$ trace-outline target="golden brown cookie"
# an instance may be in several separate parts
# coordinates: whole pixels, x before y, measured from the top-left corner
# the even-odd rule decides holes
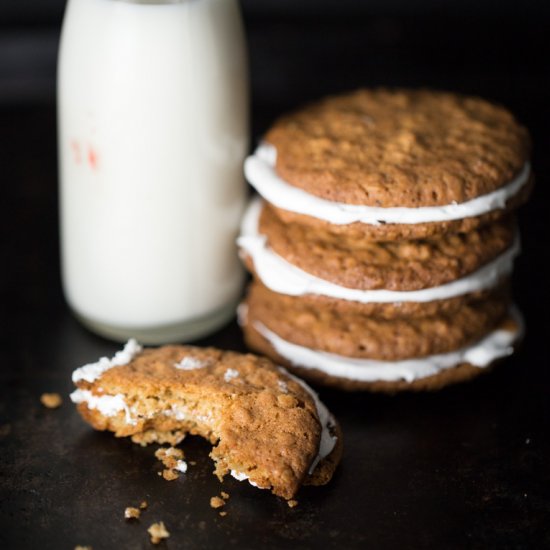
[[[258,487],[271,489],[273,493],[288,499],[294,496],[302,484],[321,484],[329,481],[341,455],[342,438],[337,424],[309,387],[267,359],[209,348],[173,346],[142,350],[133,340],[111,360],[105,358],[76,370],[72,375],[77,389],[71,396],[83,418],[96,429],[113,431],[118,437],[156,433],[153,440],[168,441],[171,435],[180,440],[188,433],[200,435],[215,444],[211,454],[216,464],[215,473],[221,478],[229,473],[238,479],[246,479]]]
[[[435,300],[424,302],[405,301],[399,302],[368,302],[364,303],[355,301],[344,300],[316,294],[307,294],[299,296],[285,296],[298,299],[309,308],[318,309],[316,308],[330,309],[341,315],[345,315],[349,312],[355,315],[374,317],[385,320],[400,319],[406,319],[410,317],[428,317],[440,315],[451,316],[473,300],[478,301],[492,296],[497,299],[508,301],[510,291],[510,279],[504,279],[498,286],[486,290],[474,292],[446,299]],[[248,256],[244,260],[245,265],[253,276],[253,280],[257,285],[265,286],[255,272],[254,265]]]
[[[450,313],[440,313],[429,316],[410,316],[387,320],[362,313],[360,307],[334,308],[327,304],[275,293],[255,281],[249,288],[246,304],[248,321],[247,326],[259,322],[285,340],[301,346],[353,358],[377,359],[388,361],[420,357],[449,352],[476,342],[492,330],[507,314],[509,307],[509,299],[504,297],[502,292],[495,292],[481,299],[470,298],[464,301],[463,305]]]
[[[446,233],[464,233],[496,221],[508,215],[526,202],[531,193],[535,177],[531,175],[528,183],[516,194],[509,199],[503,208],[491,211],[481,215],[452,220],[434,222],[401,224],[397,223],[387,223],[375,225],[357,222],[337,225],[313,216],[306,215],[279,208],[272,204],[268,204],[282,222],[292,224],[299,224],[314,230],[331,233],[336,236],[341,235],[348,239],[379,241],[393,241],[403,239],[409,240],[414,239],[426,239]]]
[[[363,290],[381,289],[408,291],[438,286],[460,278],[475,271],[501,254],[513,244],[516,233],[516,222],[508,217],[465,233],[445,234],[423,239],[380,242],[366,240],[345,234],[335,234],[320,227],[312,227],[295,223],[283,223],[265,203],[259,221],[259,232],[267,237],[267,243],[273,251],[295,266],[317,277],[345,287]]]
[[[288,183],[318,197],[342,203],[383,207],[412,207],[445,205],[464,202],[494,191],[512,180],[522,169],[529,158],[530,144],[528,133],[507,110],[478,98],[426,90],[378,90],[358,90],[350,94],[328,98],[279,119],[266,134],[265,141],[277,148],[276,172]]]
[[[495,364],[512,353],[514,348],[521,339],[523,332],[521,318],[516,315],[509,316],[491,333],[477,343],[467,348],[445,356],[434,356],[414,360],[414,366],[392,362],[377,362],[374,366],[365,363],[355,362],[349,358],[327,354],[318,355],[319,351],[306,348],[295,350],[283,344],[271,335],[260,325],[249,322],[243,314],[244,335],[248,346],[261,353],[286,366],[301,376],[315,383],[350,391],[364,390],[391,394],[403,391],[435,391],[449,385],[467,381],[485,372],[489,372]],[[337,359],[337,368],[332,364],[329,369],[324,362],[328,359]],[[304,350],[308,354],[299,356]]]

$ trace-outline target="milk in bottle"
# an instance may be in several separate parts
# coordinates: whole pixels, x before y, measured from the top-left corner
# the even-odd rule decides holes
[[[63,26],[58,67],[58,91],[62,276],[66,299],[77,317],[96,332],[120,341],[133,336],[147,343],[188,340],[210,332],[232,317],[243,279],[234,243],[246,196],[241,166],[248,146],[248,88],[244,38],[236,0],[68,0]]]

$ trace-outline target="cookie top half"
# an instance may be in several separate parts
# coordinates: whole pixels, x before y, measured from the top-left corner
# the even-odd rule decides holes
[[[276,149],[275,173],[287,183],[319,198],[340,203],[386,208],[397,207],[415,208],[451,205],[462,203],[493,192],[510,183],[524,171],[530,155],[530,140],[528,132],[506,109],[478,98],[427,90],[393,90],[358,90],[351,94],[328,98],[279,119],[265,135],[265,142]]]

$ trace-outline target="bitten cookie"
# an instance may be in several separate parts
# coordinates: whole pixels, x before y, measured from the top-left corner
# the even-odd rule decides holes
[[[83,418],[97,430],[110,430],[118,437],[131,436],[134,441],[147,443],[151,441],[177,443],[188,433],[199,435],[216,444],[211,453],[216,465],[215,473],[221,480],[227,473],[240,480],[248,479],[250,483],[290,500],[302,484],[321,485],[329,481],[340,459],[342,447],[342,436],[336,421],[307,385],[267,359],[215,349],[186,346],[164,346],[160,348],[144,350],[132,340],[111,359],[104,358],[76,370],[72,376],[77,388],[70,396]]]

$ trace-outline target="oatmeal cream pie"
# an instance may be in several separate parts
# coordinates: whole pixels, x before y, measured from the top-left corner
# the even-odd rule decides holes
[[[517,233],[515,221],[508,216],[493,223],[482,226],[465,233],[447,233],[422,239],[391,241],[374,241],[333,234],[320,228],[314,228],[296,223],[283,223],[266,204],[261,211],[258,222],[258,234],[266,236],[271,250],[287,262],[311,275],[344,287],[362,290],[383,289],[401,291],[410,291],[439,286],[464,277],[492,262],[512,247]]]
[[[261,233],[259,224],[264,207],[261,199],[255,198],[251,203],[243,219],[238,244],[245,263],[269,289],[277,293],[297,296],[318,295],[343,300],[364,303],[424,303],[449,299],[494,288],[511,274],[514,260],[520,249],[519,238],[514,230],[514,224],[506,220],[495,222],[487,228],[481,228],[472,235],[451,234],[432,240],[400,241],[381,243],[369,241],[337,239],[319,244],[320,240],[315,231],[310,232],[292,224],[278,227],[279,232]],[[288,236],[302,233],[302,242]],[[276,243],[277,251],[273,247],[272,239]]]
[[[337,354],[297,344],[285,339],[270,329],[260,320],[251,315],[244,303],[240,309],[240,322],[243,327],[246,341],[250,348],[264,354],[296,371],[302,376],[316,383],[348,390],[366,390],[375,392],[394,393],[402,391],[433,391],[454,383],[464,382],[490,370],[498,361],[511,355],[523,335],[523,321],[518,311],[513,306],[506,317],[492,330],[477,341],[445,353],[411,357],[399,360],[382,360]],[[322,332],[316,338],[323,339]]]
[[[215,445],[211,453],[216,465],[215,474],[221,479],[227,474],[261,488],[270,489],[274,494],[291,500],[301,485],[322,485],[329,481],[340,459],[342,448],[342,436],[337,423],[312,390],[303,382],[267,359],[248,354],[187,346],[165,346],[158,348],[143,349],[132,340],[111,359],[105,358],[76,370],[72,376],[77,388],[70,396],[83,418],[96,429],[113,431],[117,437],[131,436],[136,442],[151,441],[178,443],[188,433],[203,436]]]
[[[441,311],[431,315],[417,315],[385,319],[372,315],[365,315],[360,304],[348,302],[348,307],[333,308],[332,304],[274,293],[257,281],[250,285],[246,300],[248,324],[260,324],[283,339],[296,345],[355,359],[372,359],[386,361],[397,361],[414,357],[418,358],[450,352],[473,344],[495,329],[509,313],[510,301],[503,288],[494,291],[489,295],[478,297],[466,296],[460,307],[449,313]]]
[[[257,151],[245,163],[246,178],[273,207],[284,222],[296,222],[336,233],[376,240],[423,238],[441,232],[464,232],[500,217],[526,200],[532,181],[529,159],[530,141],[527,130],[505,109],[478,98],[425,90],[379,90],[358,90],[346,95],[328,98],[279,119],[266,134]]]

